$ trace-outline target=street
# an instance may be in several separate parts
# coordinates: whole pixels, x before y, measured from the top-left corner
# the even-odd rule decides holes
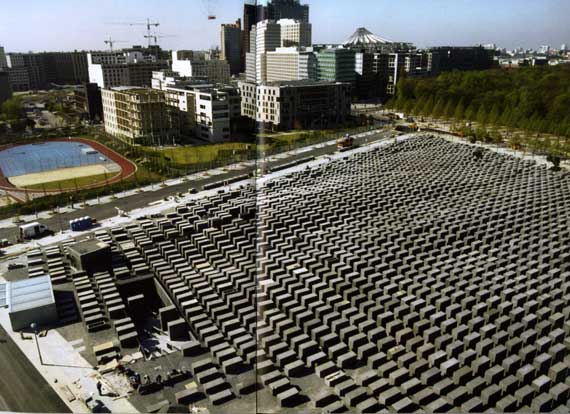
[[[48,219],[41,220],[42,223],[47,225],[51,229],[57,232],[62,228],[67,229],[69,220],[85,216],[90,216],[95,218],[100,221],[117,215],[117,211],[115,207],[126,211],[147,206],[151,202],[156,201],[170,196],[174,196],[180,192],[184,193],[193,188],[200,190],[203,185],[213,182],[225,180],[235,176],[244,174],[253,171],[253,167],[247,170],[233,170],[226,173],[210,177],[194,182],[189,181],[184,183],[168,187],[164,187],[152,192],[146,192],[140,193],[127,197],[121,198],[105,204],[91,206],[67,213],[56,215]],[[318,156],[330,153],[336,151],[336,145],[334,144],[320,148],[316,148],[281,159],[266,163],[269,168],[288,163],[295,160],[312,156]],[[14,227],[0,229],[0,239],[7,239],[13,242],[18,235],[18,228]],[[355,139],[355,144],[364,144],[386,136],[392,132],[388,130],[370,136]]]

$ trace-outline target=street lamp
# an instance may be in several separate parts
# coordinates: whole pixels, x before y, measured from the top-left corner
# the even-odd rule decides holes
[[[37,323],[33,322],[30,325],[30,327],[33,331],[34,332],[35,340],[37,348],[40,361],[40,362],[43,366],[43,361],[39,345],[38,338],[38,327]]]

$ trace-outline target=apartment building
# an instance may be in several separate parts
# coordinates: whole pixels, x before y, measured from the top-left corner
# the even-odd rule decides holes
[[[157,145],[174,144],[179,135],[179,122],[177,118],[178,113],[174,111],[167,105],[165,92],[149,88],[129,87],[123,87],[106,88],[101,91],[102,95],[103,111],[105,131],[109,134],[131,145]]]
[[[42,53],[9,53],[6,57],[6,63],[9,68],[11,81],[14,89],[18,91],[45,89],[49,88],[54,84],[80,84],[88,80],[87,59],[86,52],[44,52]]]
[[[155,85],[164,91],[167,104],[179,113],[179,123],[181,134],[186,136],[193,135],[208,142],[222,142],[230,138],[231,123],[241,117],[241,98],[236,87],[228,86],[215,86],[214,84],[182,77],[175,73],[169,73],[170,77],[165,77],[163,72],[154,73]]]

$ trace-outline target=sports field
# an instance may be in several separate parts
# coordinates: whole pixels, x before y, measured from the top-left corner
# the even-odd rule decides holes
[[[15,187],[24,188],[38,186],[51,183],[76,179],[93,176],[99,176],[107,174],[111,177],[121,171],[120,168],[117,164],[110,163],[108,164],[96,164],[84,166],[64,168],[10,177],[9,180]]]
[[[131,176],[136,170],[136,165],[102,144],[88,139],[78,138],[63,138],[45,142],[31,144],[7,146],[0,150],[0,188],[7,190],[21,188],[31,192],[56,192],[72,188],[80,188],[111,184]]]

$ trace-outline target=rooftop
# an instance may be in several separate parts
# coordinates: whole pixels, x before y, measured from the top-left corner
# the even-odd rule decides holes
[[[19,312],[25,310],[36,308],[55,303],[55,300],[50,276],[43,276],[29,279],[6,283],[4,289],[0,289],[0,292],[4,291],[5,300],[9,313]],[[2,293],[0,293],[0,303],[1,301]]]
[[[108,244],[101,241],[97,239],[90,239],[83,241],[79,242],[70,246],[69,249],[71,249],[77,253],[82,254],[86,254],[95,251],[108,248],[109,246]]]

